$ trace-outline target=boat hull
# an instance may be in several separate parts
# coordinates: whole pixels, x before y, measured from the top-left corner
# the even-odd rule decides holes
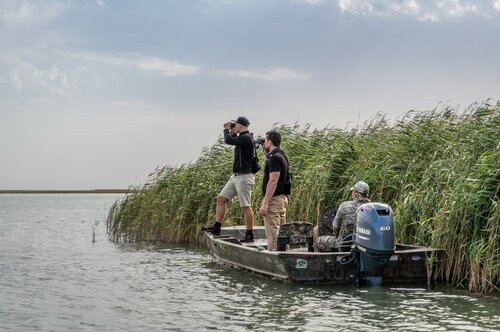
[[[351,283],[354,269],[353,262],[349,262],[350,252],[309,252],[306,247],[285,251],[270,251],[266,250],[265,236],[263,227],[254,228],[255,242],[242,244],[238,240],[245,231],[243,227],[224,227],[219,237],[205,231],[205,240],[208,248],[215,261],[247,270],[257,274],[290,282],[305,283],[325,283],[342,284]],[[398,244],[385,269],[382,281],[384,283],[430,283],[435,264],[442,253],[442,250],[415,246]]]

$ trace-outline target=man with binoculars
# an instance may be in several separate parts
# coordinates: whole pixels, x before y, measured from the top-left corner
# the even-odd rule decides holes
[[[254,145],[252,136],[248,129],[249,121],[246,117],[240,116],[234,121],[230,121],[224,124],[224,140],[226,144],[235,146],[234,152],[233,173],[223,189],[217,198],[216,213],[216,221],[213,226],[206,229],[215,235],[219,235],[222,222],[226,213],[228,202],[237,195],[244,214],[247,228],[245,236],[240,242],[253,242],[253,236],[254,213],[251,207],[251,198],[252,188],[255,183],[255,177],[252,171],[252,162],[254,155]]]

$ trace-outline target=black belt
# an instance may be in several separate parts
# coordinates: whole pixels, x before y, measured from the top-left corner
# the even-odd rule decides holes
[[[233,172],[234,176],[238,176],[252,174],[250,173],[234,173]]]

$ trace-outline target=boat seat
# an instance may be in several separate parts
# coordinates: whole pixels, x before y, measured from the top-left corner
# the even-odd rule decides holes
[[[293,221],[288,223],[281,225],[278,232],[277,247],[277,251],[285,251],[288,244],[289,248],[294,248],[307,247],[309,251],[313,251],[313,224],[308,222],[300,221]]]
[[[333,226],[332,224],[338,210],[339,206],[337,205],[331,205],[322,214],[318,223],[319,232],[319,236],[329,236],[333,235]]]

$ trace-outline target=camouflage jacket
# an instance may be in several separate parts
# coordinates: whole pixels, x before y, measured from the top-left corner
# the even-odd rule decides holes
[[[356,222],[356,212],[359,207],[363,204],[371,202],[366,198],[359,198],[354,200],[350,201],[343,202],[340,206],[334,219],[332,223],[333,229],[333,236],[341,239],[348,235],[353,233]]]

